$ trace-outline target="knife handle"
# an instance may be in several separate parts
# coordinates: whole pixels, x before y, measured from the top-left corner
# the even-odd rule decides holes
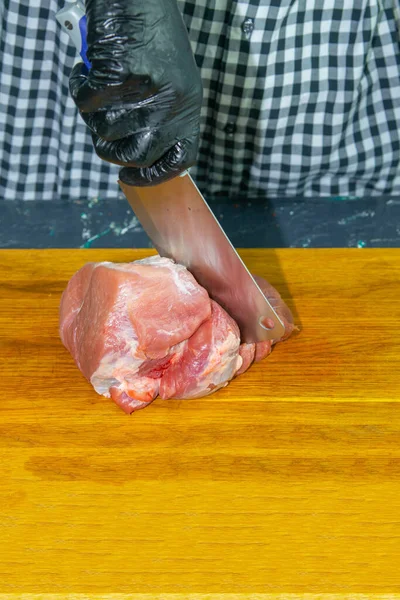
[[[75,46],[88,70],[91,68],[91,64],[87,57],[87,21],[84,7],[80,0],[67,0],[67,2],[63,9],[62,9],[56,13],[56,18]]]

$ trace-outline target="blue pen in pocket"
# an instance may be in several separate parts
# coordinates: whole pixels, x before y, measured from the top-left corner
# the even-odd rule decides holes
[[[80,0],[67,0],[67,2],[63,9],[57,12],[56,18],[64,30],[69,36],[74,44],[82,59],[87,68],[91,69],[91,64],[87,57],[87,42],[86,35],[87,31],[86,22],[86,16],[84,6]]]

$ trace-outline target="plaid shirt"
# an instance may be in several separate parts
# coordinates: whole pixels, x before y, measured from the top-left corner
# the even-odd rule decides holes
[[[201,144],[197,163],[192,172],[205,194],[245,195],[365,195],[400,194],[400,11],[396,0],[179,0],[202,76],[205,91],[202,115]],[[0,4],[1,37],[0,54],[0,194],[7,199],[66,199],[97,196],[114,197],[119,193],[117,183],[118,167],[101,161],[94,153],[89,133],[80,118],[68,92],[68,77],[76,58],[76,51],[55,21],[55,13],[63,4],[63,0],[3,0]]]

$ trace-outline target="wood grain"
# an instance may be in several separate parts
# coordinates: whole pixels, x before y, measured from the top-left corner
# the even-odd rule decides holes
[[[294,309],[301,333],[275,349],[271,357],[215,395],[203,400],[157,402],[128,418],[111,401],[96,395],[77,370],[57,336],[57,311],[60,295],[71,275],[88,260],[129,261],[146,255],[149,251],[105,250],[0,251],[0,364],[3,386],[0,408],[0,598],[99,600],[265,600],[280,599],[400,598],[400,350],[397,329],[400,319],[400,250],[285,250],[278,251],[248,250],[240,253],[254,272],[268,277]]]

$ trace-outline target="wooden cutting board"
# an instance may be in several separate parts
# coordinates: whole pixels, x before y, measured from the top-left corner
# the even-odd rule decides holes
[[[188,401],[156,401],[144,410],[127,417],[113,402],[95,394],[57,338],[57,311],[60,295],[71,275],[87,261],[128,261],[146,256],[148,250],[0,251],[0,328],[2,393],[0,411],[0,599],[116,599],[225,600],[307,598],[353,598],[354,592],[377,598],[400,598],[400,361],[400,250],[243,250],[242,257],[253,271],[270,279],[293,309],[302,332],[276,348],[270,357],[211,398]]]

